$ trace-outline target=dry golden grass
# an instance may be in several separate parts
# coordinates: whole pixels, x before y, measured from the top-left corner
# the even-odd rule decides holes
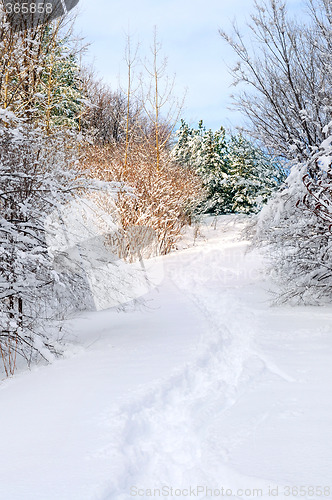
[[[119,193],[116,204],[123,229],[128,231],[135,227],[151,228],[155,232],[157,240],[156,254],[168,254],[174,247],[181,235],[181,231],[184,226],[191,223],[192,210],[202,198],[202,192],[201,181],[193,172],[171,163],[167,151],[163,152],[160,158],[159,171],[156,166],[154,149],[140,144],[131,145],[126,166],[124,160],[125,156],[124,145],[109,146],[87,145],[83,153],[82,164],[83,168],[89,175],[99,180],[121,182],[133,189],[133,196],[129,196],[125,191]]]

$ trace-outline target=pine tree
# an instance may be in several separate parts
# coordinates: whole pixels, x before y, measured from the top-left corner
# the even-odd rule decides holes
[[[192,157],[191,146],[192,140],[194,133],[194,129],[190,128],[188,124],[181,118],[181,124],[176,134],[177,138],[177,142],[174,147],[172,152],[174,160],[180,164],[184,166],[190,166]]]
[[[173,157],[175,161],[188,168],[192,168],[200,175],[207,196],[198,209],[204,212],[217,214],[234,213],[246,213],[257,212],[278,187],[284,178],[284,172],[279,163],[276,159],[272,159],[263,151],[241,135],[232,136],[228,140],[223,127],[214,132],[205,128],[201,120],[197,129],[190,128],[183,120],[177,134],[178,141],[173,150]]]
[[[0,108],[9,109],[18,117],[23,117],[31,122],[43,123],[49,133],[53,126],[65,126],[71,128],[78,128],[80,119],[85,107],[86,102],[81,83],[79,66],[77,60],[77,54],[82,50],[73,36],[71,27],[63,27],[63,20],[59,20],[52,24],[41,24],[21,32],[14,32],[7,20],[2,6],[0,4],[0,57],[1,61],[0,82]]]
[[[79,120],[84,108],[84,98],[83,89],[81,88],[80,71],[75,53],[71,47],[72,41],[68,35],[63,38],[59,36],[56,26],[50,24],[45,31],[41,49],[45,52],[44,64],[39,85],[37,89],[36,102],[36,106],[40,111],[46,124],[46,128],[49,133],[53,127],[62,126],[70,128],[79,128]]]
[[[250,213],[259,211],[268,200],[281,183],[285,176],[284,172],[281,168],[279,162],[272,158],[261,149],[239,134],[232,136],[229,142],[228,154],[229,162],[228,181],[225,188],[229,193],[229,198],[231,201],[230,211],[237,213]]]
[[[203,127],[203,122],[200,122],[198,135],[197,148],[194,152],[194,164],[196,170],[203,180],[203,185],[208,195],[201,208],[208,213],[223,213],[229,204],[228,193],[223,187],[227,182],[228,176],[229,164],[227,154],[227,144],[225,135],[225,131],[222,127],[214,133],[211,129],[207,130]]]

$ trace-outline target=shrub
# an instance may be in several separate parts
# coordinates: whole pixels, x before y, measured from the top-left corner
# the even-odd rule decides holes
[[[0,297],[0,352],[7,376],[15,371],[17,353],[21,355],[29,362],[38,354],[48,358],[57,352],[57,347],[50,337],[52,317],[60,308],[63,312],[65,301],[74,295],[78,296],[84,283],[79,275],[62,275],[55,271],[47,246],[45,224],[46,217],[60,206],[72,199],[79,188],[83,187],[75,169],[75,157],[71,148],[71,138],[70,134],[60,133],[54,136],[45,136],[41,130],[18,120],[8,111],[3,111],[0,123]],[[7,123],[10,116],[11,124]],[[75,294],[71,293],[75,288]]]
[[[271,264],[271,271],[281,286],[282,291],[279,300],[290,301],[294,303],[317,304],[331,300],[332,294],[332,260],[331,256],[332,244],[332,192],[331,188],[332,170],[332,136],[323,141],[321,146],[308,161],[294,166],[284,188],[262,211],[258,223],[255,242],[267,248]]]
[[[130,197],[126,192],[119,192],[117,200],[117,205],[123,230],[137,226],[151,227],[155,232],[158,240],[157,249],[157,254],[166,254],[172,250],[181,234],[181,230],[186,224],[190,224],[193,210],[197,202],[202,196],[201,182],[195,173],[170,162],[169,153],[165,150],[161,153],[159,171],[156,167],[154,147],[150,148],[142,143],[135,143],[131,145],[126,166],[124,162],[125,152],[125,145],[102,147],[95,145],[86,147],[83,154],[83,162],[85,171],[91,176],[108,182],[112,181],[119,182],[133,189],[133,193]]]

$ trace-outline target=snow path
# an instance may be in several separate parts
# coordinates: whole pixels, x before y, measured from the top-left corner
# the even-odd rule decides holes
[[[178,489],[177,498],[188,498],[186,488],[199,486],[216,490],[216,494],[200,491],[191,498],[220,498],[217,490],[223,487],[233,491],[227,498],[240,498],[239,489],[253,491],[243,498],[269,497],[269,488],[279,488],[278,496],[284,498],[284,486],[331,486],[332,463],[332,402],[330,386],[332,373],[332,310],[328,308],[270,308],[260,257],[256,253],[246,254],[246,243],[237,239],[242,225],[226,218],[217,231],[210,231],[208,243],[165,257],[165,279],[160,291],[149,294],[148,308],[124,315],[108,311],[84,316],[71,326],[83,347],[77,345],[67,357],[51,366],[38,368],[27,374],[22,373],[0,386],[1,414],[0,440],[3,452],[0,467],[0,500],[128,500],[132,498],[152,498],[147,491],[164,487]],[[255,495],[253,489],[262,489],[262,495]],[[304,498],[313,498],[306,489]],[[138,495],[136,487],[146,492]]]

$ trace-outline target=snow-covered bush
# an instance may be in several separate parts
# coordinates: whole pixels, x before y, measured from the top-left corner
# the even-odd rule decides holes
[[[304,0],[302,14],[294,18],[287,9],[287,4],[282,0],[262,0],[256,3],[250,26],[251,40],[246,40],[235,23],[232,37],[222,30],[221,35],[233,49],[239,60],[233,71],[235,85],[241,83],[241,90],[235,97],[235,103],[249,120],[250,124],[248,132],[275,155],[284,157],[293,167],[284,189],[261,213],[257,233],[257,240],[268,245],[276,276],[280,281],[284,290],[284,299],[317,303],[331,296],[331,166],[330,134],[332,115],[331,95],[332,69],[332,5],[330,0]]]
[[[156,254],[165,254],[171,251],[180,237],[182,228],[191,221],[191,216],[196,203],[202,199],[202,192],[200,180],[196,174],[171,163],[169,153],[165,148],[160,155],[159,171],[157,170],[155,160],[155,150],[140,142],[131,143],[126,165],[124,161],[125,153],[125,145],[121,144],[111,147],[104,147],[97,145],[86,147],[84,154],[84,168],[92,177],[109,182],[123,182],[133,189],[133,196],[129,196],[124,192],[119,193],[116,204],[121,220],[121,226],[125,232],[136,227],[152,228],[158,240],[156,250]],[[134,233],[128,238],[132,241],[131,248],[135,246],[133,241]],[[135,232],[139,244],[140,234]]]
[[[283,190],[264,208],[260,215],[257,227],[256,238],[256,243],[266,246],[271,263],[271,272],[280,284],[282,292],[279,298],[283,300],[289,300],[294,303],[311,303],[318,304],[332,299],[332,146],[332,136],[328,136],[322,143],[320,147],[307,162],[294,165]],[[329,127],[325,127],[325,132],[328,132]]]
[[[0,124],[0,290],[0,351],[7,375],[15,369],[17,352],[30,361],[34,353],[38,353],[47,358],[49,354],[57,351],[56,345],[49,337],[50,330],[45,327],[61,307],[63,314],[67,304],[72,307],[74,300],[83,302],[82,290],[87,288],[80,274],[74,273],[61,275],[55,271],[51,257],[48,252],[45,230],[45,220],[48,214],[73,198],[78,189],[83,187],[75,169],[75,156],[72,150],[72,136],[63,132],[53,136],[47,136],[41,130],[15,118],[11,112],[2,109]]]
[[[12,374],[16,367],[18,353],[29,363],[40,356],[48,360],[64,349],[58,335],[63,329],[63,320],[79,310],[119,307],[145,294],[159,279],[160,271],[157,267],[145,266],[142,259],[153,254],[156,245],[154,232],[145,227],[142,217],[138,228],[122,227],[123,215],[116,206],[116,201],[121,208],[128,198],[128,211],[133,209],[132,202],[136,203],[136,198],[131,190],[122,182],[96,181],[90,170],[80,168],[77,158],[78,154],[77,135],[68,131],[61,131],[49,136],[42,129],[28,124],[7,110],[2,110],[0,124],[0,355],[6,374]]]
[[[173,159],[185,167],[196,171],[201,178],[206,192],[206,198],[198,209],[211,213],[246,213],[257,212],[279,186],[284,174],[279,163],[271,158],[259,148],[241,135],[233,135],[227,140],[225,130],[221,127],[218,131],[207,130],[200,121],[197,129],[190,128],[182,119],[181,125],[177,133],[178,140],[173,150]]]

